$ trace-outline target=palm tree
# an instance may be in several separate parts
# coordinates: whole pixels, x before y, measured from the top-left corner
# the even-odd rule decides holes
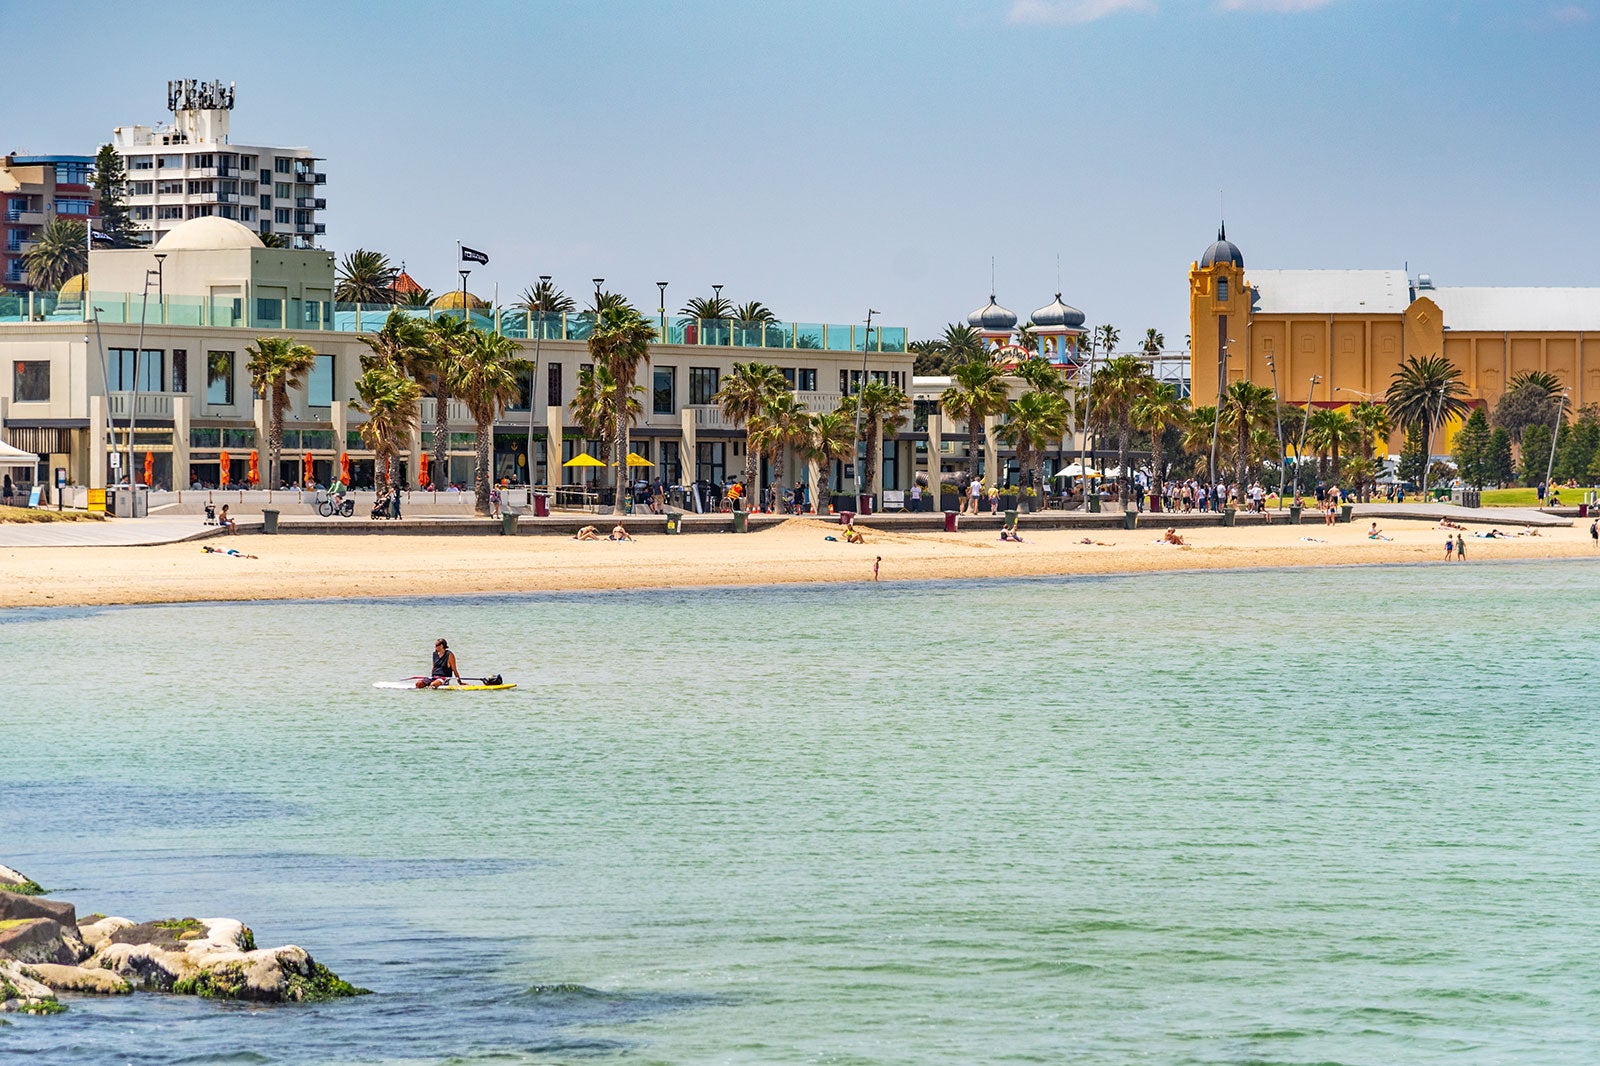
[[[448,371],[450,392],[463,401],[475,423],[475,512],[480,515],[491,514],[490,496],[493,424],[505,407],[520,396],[522,377],[532,369],[532,364],[521,356],[517,342],[502,335],[473,328],[469,340],[451,362]]]
[[[963,360],[951,370],[952,384],[940,394],[940,409],[952,419],[967,419],[968,454],[967,459],[969,476],[975,479],[978,475],[980,453],[978,444],[981,428],[985,418],[1005,412],[1009,399],[1002,371],[988,357]]]
[[[714,320],[725,320],[734,318],[734,308],[729,300],[719,295],[709,298],[691,298],[678,313],[691,318]]]
[[[348,403],[351,408],[365,414],[367,419],[357,428],[362,442],[374,452],[377,488],[384,491],[393,487],[392,458],[418,428],[421,386],[384,361],[367,365],[354,384],[357,397]]]
[[[1092,332],[1094,341],[1109,359],[1120,339],[1120,331],[1110,324],[1097,326]]]
[[[1247,473],[1252,457],[1251,443],[1256,430],[1273,424],[1275,413],[1275,399],[1272,389],[1245,380],[1232,383],[1226,390],[1220,416],[1220,425],[1234,435],[1235,487],[1242,500],[1245,490]]]
[[[1024,381],[1031,390],[1066,396],[1073,390],[1071,384],[1060,368],[1039,356],[1034,356],[1020,362],[1010,370],[1010,374]]]
[[[947,360],[947,365],[951,367],[963,362],[974,361],[987,361],[988,355],[983,339],[973,327],[965,324],[951,324],[946,327],[942,341]]]
[[[1115,428],[1117,434],[1119,466],[1118,477],[1120,500],[1127,501],[1131,483],[1127,454],[1131,444],[1134,425],[1133,408],[1155,382],[1146,364],[1135,355],[1123,355],[1111,359],[1095,373],[1090,386],[1090,401],[1091,415],[1102,423]],[[1101,327],[1102,331],[1111,327]]]
[[[371,336],[361,335],[359,339],[373,352],[372,356],[363,358],[364,368],[380,361],[400,373],[410,375],[419,358],[428,354],[429,334],[423,322],[398,310],[390,310],[381,329]]]
[[[1376,452],[1380,441],[1384,441],[1383,450],[1387,454],[1387,442],[1393,429],[1388,413],[1382,405],[1370,400],[1362,400],[1351,409],[1351,418],[1358,428],[1362,440],[1360,458],[1367,460],[1366,464],[1358,466],[1352,463],[1352,472],[1357,490],[1363,492],[1363,499],[1368,485],[1375,482],[1378,469]]]
[[[33,247],[24,254],[22,261],[26,269],[29,285],[36,290],[59,290],[66,281],[88,270],[87,232],[84,224],[57,216],[50,219]]]
[[[1435,427],[1452,418],[1463,416],[1468,412],[1467,390],[1461,380],[1461,373],[1448,359],[1438,356],[1408,356],[1394,374],[1386,394],[1386,401],[1392,418],[1400,426],[1422,428],[1424,435],[1424,455],[1431,453],[1431,438]]]
[[[869,496],[874,492],[882,455],[882,440],[885,434],[896,434],[907,422],[905,411],[911,402],[901,389],[891,384],[874,379],[868,381],[855,393],[841,401],[840,410],[854,418],[858,415],[863,428],[862,439],[865,443],[866,474],[861,485],[861,492]]]
[[[616,418],[617,386],[609,368],[604,365],[597,364],[579,371],[575,394],[569,406],[578,425],[582,427],[586,436],[598,440],[600,452],[598,458],[609,465],[613,458],[613,434]],[[642,414],[642,404],[639,398],[644,388],[636,384],[631,388],[627,403],[626,420],[631,427]]]
[[[1506,383],[1505,392],[1509,393],[1526,386],[1535,386],[1543,390],[1552,401],[1560,394],[1562,387],[1559,379],[1553,374],[1547,372],[1530,370],[1516,373]]]
[[[1020,467],[1036,491],[1044,492],[1043,461],[1050,447],[1061,440],[1070,422],[1071,414],[1066,397],[1063,393],[1036,390],[1024,392],[1008,406],[1006,420],[997,431],[999,437],[1015,449]]]
[[[650,343],[656,339],[656,326],[626,302],[607,302],[603,293],[588,346],[595,367],[604,366],[608,370],[615,389],[628,396],[632,396],[640,366],[648,360]],[[619,463],[612,472],[613,505],[620,514],[623,506],[623,488],[627,480],[624,462],[629,449],[627,445],[629,421],[626,404],[613,404],[613,445],[611,451]]]
[[[289,391],[304,389],[307,377],[315,365],[317,354],[313,348],[296,342],[292,337],[259,337],[255,346],[246,348],[249,359],[246,365],[253,390],[267,399],[269,416],[268,449],[270,482],[278,477],[283,431],[284,416],[289,403]]]
[[[853,417],[842,409],[831,412],[817,412],[809,416],[800,445],[800,452],[807,461],[809,485],[814,511],[821,514],[821,497],[824,493],[832,463],[852,458],[855,453],[855,431]]]
[[[537,284],[523,290],[515,306],[534,313],[553,314],[571,313],[576,311],[576,302],[548,280],[540,280]]]
[[[417,289],[407,292],[397,300],[398,305],[413,308],[429,308],[436,298],[436,294],[431,289],[419,286]]]
[[[1159,356],[1164,349],[1165,339],[1162,333],[1153,328],[1147,328],[1144,340],[1141,345],[1141,350],[1144,356],[1151,358]]]
[[[1213,483],[1218,473],[1210,468],[1210,449],[1217,418],[1217,407],[1208,405],[1194,408],[1180,425],[1182,432],[1181,447],[1185,452],[1197,457],[1197,462],[1204,461],[1207,468],[1206,479]]]
[[[435,470],[448,471],[448,455],[450,443],[449,401],[452,397],[451,386],[453,364],[473,342],[473,328],[463,314],[457,315],[442,315],[427,325],[429,342],[426,351],[417,353],[408,370],[434,402],[434,420],[432,434],[432,461]]]
[[[257,235],[265,248],[272,249],[285,249],[289,247],[289,242],[286,236],[273,232],[262,232]]]
[[[723,378],[719,390],[712,400],[720,406],[724,416],[746,428],[745,469],[742,480],[747,501],[754,489],[758,473],[759,448],[752,443],[751,420],[767,408],[775,396],[788,391],[788,385],[779,367],[757,362],[743,363],[735,362],[729,375]]]
[[[743,327],[754,327],[778,321],[776,314],[759,301],[749,301],[732,309],[730,316],[736,323]]]
[[[1149,433],[1151,441],[1152,494],[1155,499],[1162,499],[1165,470],[1164,435],[1168,426],[1183,426],[1190,412],[1187,401],[1179,397],[1176,389],[1168,383],[1153,382],[1136,401],[1131,412],[1134,425]]]
[[[791,392],[783,391],[772,396],[765,407],[750,419],[748,435],[749,447],[755,448],[768,459],[771,473],[771,483],[780,495],[786,479],[784,460],[785,448],[805,442],[810,422],[810,412]]]
[[[383,305],[393,303],[395,298],[393,287],[398,271],[382,253],[364,249],[358,249],[346,255],[338,270],[334,299],[339,302]]]

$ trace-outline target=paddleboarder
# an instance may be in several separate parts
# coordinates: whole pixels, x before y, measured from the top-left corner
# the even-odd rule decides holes
[[[419,689],[425,687],[437,688],[447,683],[452,676],[457,684],[462,684],[455,656],[449,649],[445,638],[439,638],[435,643],[432,660],[431,677],[417,680],[415,687]]]

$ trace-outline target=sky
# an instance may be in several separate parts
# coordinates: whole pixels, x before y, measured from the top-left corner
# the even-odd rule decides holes
[[[760,299],[785,320],[849,323],[866,317],[931,337],[985,303],[990,291],[1022,317],[1056,293],[1132,341],[1154,327],[1179,351],[1187,335],[1187,270],[1225,221],[1249,268],[1401,268],[1431,274],[1438,285],[1600,285],[1600,90],[1600,0],[807,0],[408,2],[397,0],[182,7],[87,0],[69,9],[25,4],[5,15],[8,38],[53,44],[11,50],[10,93],[0,150],[91,154],[116,125],[164,121],[167,79],[236,81],[235,143],[308,146],[325,161],[329,250],[380,249],[438,292],[457,285],[456,241],[490,254],[471,276],[472,291],[507,303],[544,273],[582,302],[596,277],[651,310],[664,279],[670,311],[719,284],[732,300]]]

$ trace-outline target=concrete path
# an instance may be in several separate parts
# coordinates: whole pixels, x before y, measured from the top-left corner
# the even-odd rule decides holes
[[[215,527],[202,525],[196,516],[184,515],[170,517],[154,516],[138,519],[107,519],[102,521],[20,523],[0,523],[0,548],[63,546],[139,546],[163,544],[218,535],[221,531]]]
[[[1550,527],[1570,527],[1573,523],[1571,519],[1535,509],[1503,507],[1470,508],[1451,504],[1410,504],[1371,503],[1353,505],[1352,517],[1371,519],[1419,519],[1435,521],[1445,518],[1458,522],[1502,527],[1512,530],[1519,526]]]

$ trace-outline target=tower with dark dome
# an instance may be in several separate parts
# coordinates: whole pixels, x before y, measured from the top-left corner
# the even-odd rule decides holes
[[[996,295],[992,293],[988,305],[971,312],[967,317],[967,324],[978,332],[991,347],[1002,347],[1008,344],[1018,321],[1017,314],[998,304]]]
[[[1232,345],[1242,354],[1245,328],[1248,322],[1252,296],[1245,278],[1243,252],[1226,236],[1225,223],[1219,226],[1217,238],[1190,267],[1191,394],[1198,405],[1214,402],[1229,375],[1222,361]]]
[[[1075,364],[1079,338],[1083,335],[1086,318],[1084,312],[1063,302],[1062,295],[1058,292],[1051,303],[1030,314],[1029,331],[1039,339],[1041,354],[1052,363],[1058,365]]]

